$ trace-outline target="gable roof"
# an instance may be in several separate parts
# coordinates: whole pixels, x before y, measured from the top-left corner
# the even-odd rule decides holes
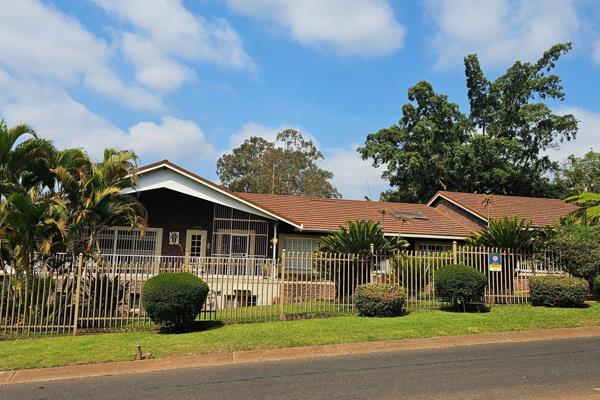
[[[519,196],[493,195],[492,199],[492,203],[490,207],[485,207],[484,200],[487,195],[470,193],[443,191],[438,191],[427,204],[429,207],[441,198],[445,199],[486,222],[488,217],[493,218],[511,217],[514,216],[531,221],[533,227],[544,227],[553,225],[559,222],[560,218],[578,209],[577,205],[566,203],[559,199],[529,197]]]
[[[431,206],[437,201],[445,199],[485,222],[488,214],[492,219],[507,216],[517,216],[531,220],[534,227],[543,227],[554,224],[563,216],[577,209],[577,206],[555,199],[494,195],[492,206],[488,211],[483,203],[485,195],[457,192],[440,191],[426,204],[403,203],[321,198],[300,196],[263,194],[233,192],[222,186],[214,183],[166,160],[162,160],[139,168],[136,173],[142,183],[135,191],[151,190],[158,188],[167,188],[284,222],[301,231],[324,232],[333,231],[346,224],[350,220],[366,220],[379,221],[387,234],[400,234],[407,237],[445,239],[464,239],[481,228],[475,223],[450,212],[446,212]],[[407,217],[402,221],[398,214],[402,214]]]
[[[304,231],[326,232],[335,230],[342,226],[346,225],[349,220],[371,220],[380,222],[385,232],[389,234],[401,234],[406,237],[436,238],[463,239],[475,231],[467,226],[434,208],[422,204],[383,202],[322,198],[286,195],[261,194],[249,193],[235,193],[240,197],[301,223]],[[420,213],[424,218],[408,218],[404,223],[398,218],[394,217],[391,213],[407,213],[408,217],[413,213]],[[386,210],[386,214],[382,216],[381,210]]]
[[[220,195],[239,203],[246,208],[253,210],[260,215],[285,222],[298,229],[302,229],[302,225],[286,217],[266,208],[254,203],[251,200],[239,197],[237,194],[222,186],[214,183],[191,172],[165,159],[139,168],[134,173],[139,177],[164,168],[212,190]],[[165,180],[158,185],[149,185],[148,188],[140,187],[130,191],[140,191],[152,189],[159,187],[167,188],[191,195],[190,191],[184,191],[181,185],[177,185],[169,180]]]

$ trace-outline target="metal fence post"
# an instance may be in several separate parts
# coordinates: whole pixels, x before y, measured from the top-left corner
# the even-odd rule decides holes
[[[77,272],[77,279],[75,295],[75,306],[74,313],[73,332],[73,336],[77,335],[79,315],[80,299],[81,288],[81,284],[83,265],[84,261],[82,252],[78,255]]]
[[[457,241],[453,241],[452,245],[453,261],[454,264],[457,264],[458,260],[458,250]]]
[[[285,320],[285,283],[286,261],[286,250],[283,248],[281,256],[281,272],[280,277],[279,300],[279,320]]]

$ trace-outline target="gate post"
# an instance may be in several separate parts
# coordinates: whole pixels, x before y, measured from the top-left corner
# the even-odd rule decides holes
[[[81,252],[78,257],[77,270],[77,275],[76,273],[77,278],[75,294],[74,322],[73,323],[73,336],[77,335],[79,315],[80,302],[81,284],[83,265],[83,255]]]
[[[285,311],[284,307],[285,303],[285,287],[286,254],[286,250],[282,248],[281,261],[281,272],[280,276],[279,299],[279,320],[285,320]]]
[[[453,261],[454,264],[457,264],[458,260],[458,253],[457,255],[458,250],[457,245],[457,241],[453,241],[452,245]]]

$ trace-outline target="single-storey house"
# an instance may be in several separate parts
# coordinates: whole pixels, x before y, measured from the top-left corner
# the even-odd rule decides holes
[[[410,242],[411,248],[417,250],[444,251],[449,249],[454,241],[462,241],[485,225],[488,219],[506,216],[517,216],[529,219],[534,227],[544,227],[554,224],[562,217],[576,209],[574,205],[555,199],[494,195],[491,204],[485,204],[485,195],[440,191],[426,204],[383,202],[233,192],[208,180],[165,160],[139,168],[137,172],[137,188],[126,191],[137,196],[148,210],[148,229],[144,235],[126,228],[116,227],[102,232],[98,240],[103,253],[175,256],[209,256],[271,258],[279,257],[282,248],[291,251],[312,251],[317,247],[320,237],[339,228],[350,220],[378,220],[388,236],[401,236]]]

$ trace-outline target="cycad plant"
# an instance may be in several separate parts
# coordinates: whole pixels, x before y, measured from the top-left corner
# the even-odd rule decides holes
[[[538,233],[536,230],[532,229],[531,222],[522,218],[514,217],[502,217],[504,218],[490,220],[488,226],[484,228],[467,239],[468,243],[475,246],[481,246],[503,248],[518,250],[528,250],[532,248]]]
[[[347,227],[342,227],[321,239],[319,251],[329,253],[337,253],[331,257],[324,257],[321,262],[331,279],[335,282],[338,298],[348,301],[353,296],[355,288],[359,285],[370,282],[370,274],[373,268],[371,254],[371,250],[377,254],[401,250],[408,247],[408,242],[398,237],[389,238],[384,236],[384,232],[378,222],[363,220],[358,221],[349,221]],[[342,262],[337,254],[347,254],[341,257]]]
[[[370,253],[372,245],[375,253],[389,252],[404,249],[409,246],[407,241],[398,237],[393,237],[389,238],[384,236],[384,232],[378,222],[365,220],[358,221],[349,221],[347,227],[341,227],[336,231],[322,238],[319,247],[319,251],[335,253],[347,253],[359,255],[366,255]]]

